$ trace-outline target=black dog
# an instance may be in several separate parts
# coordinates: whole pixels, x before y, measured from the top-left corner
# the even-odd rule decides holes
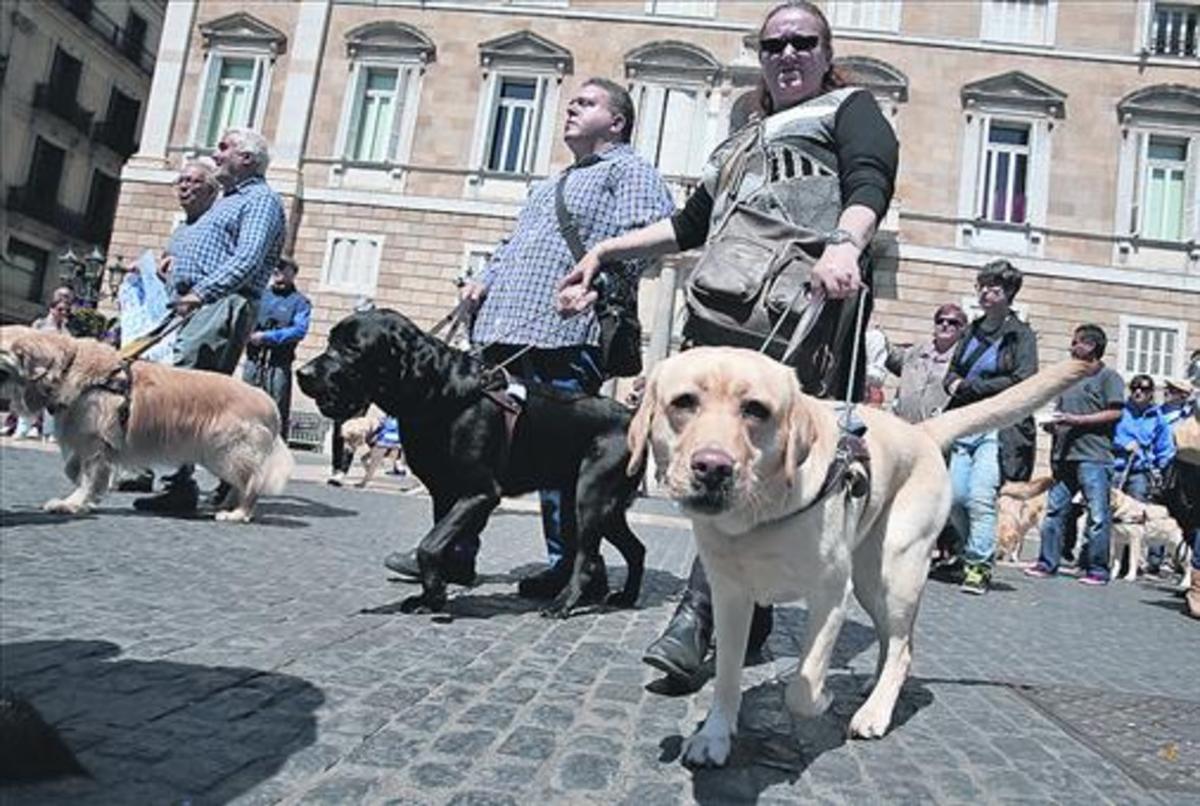
[[[607,597],[609,605],[634,606],[644,573],[644,547],[628,527],[625,514],[641,479],[627,476],[629,453],[625,437],[632,413],[613,400],[565,392],[529,382],[527,399],[510,437],[503,404],[489,395],[489,388],[507,385],[477,359],[430,336],[396,311],[377,310],[350,315],[332,329],[326,350],[296,372],[299,385],[327,417],[342,419],[352,416],[372,402],[401,422],[408,465],[432,494],[435,524],[417,548],[423,593],[402,602],[403,612],[435,612],[445,607],[450,546],[478,535],[502,497],[545,489],[576,489],[578,536],[565,535],[567,559],[575,555],[570,574],[557,583],[558,596],[544,613],[565,618],[576,605],[603,597],[608,589],[599,545],[604,537],[616,546],[629,568],[624,589]]]

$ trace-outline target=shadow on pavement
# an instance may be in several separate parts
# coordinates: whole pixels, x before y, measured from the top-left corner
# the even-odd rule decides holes
[[[831,674],[827,679],[827,688],[834,698],[833,704],[823,716],[812,718],[792,718],[784,703],[785,683],[780,681],[763,683],[744,692],[740,714],[738,731],[728,763],[722,768],[693,770],[691,795],[698,804],[755,803],[766,789],[782,784],[794,784],[821,755],[844,745],[848,739],[849,721],[867,697],[862,691],[868,677],[855,674]],[[933,703],[933,694],[923,685],[911,678],[902,689],[896,705],[889,733],[899,730],[918,712]],[[675,735],[660,741],[662,763],[680,762],[684,737]]]
[[[103,803],[227,802],[276,774],[291,755],[314,743],[317,734],[314,712],[326,699],[320,690],[301,678],[248,668],[206,666],[165,661],[119,659],[120,647],[107,641],[57,640],[0,644],[0,661],[6,685],[31,703],[56,730],[90,776],[2,788],[0,798],[5,804],[85,801]]]
[[[0,514],[0,527],[12,527],[32,525],[63,524],[75,520],[85,520],[96,519],[98,512],[85,515],[70,515],[46,512],[40,509],[4,509]]]

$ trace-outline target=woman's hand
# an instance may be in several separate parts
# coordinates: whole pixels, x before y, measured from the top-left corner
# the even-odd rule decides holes
[[[852,244],[845,243],[827,246],[822,255],[813,268],[811,277],[815,289],[822,291],[827,298],[838,300],[847,298],[858,292],[862,285],[858,260],[860,250]]]
[[[558,288],[557,306],[560,316],[569,317],[580,313],[587,309],[598,297],[597,292],[591,288],[591,284],[600,266],[601,261],[598,252],[599,244],[587,252],[574,268],[559,281]]]

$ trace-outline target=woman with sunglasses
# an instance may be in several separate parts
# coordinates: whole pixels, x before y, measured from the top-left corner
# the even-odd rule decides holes
[[[805,384],[809,394],[843,397],[847,387],[855,386],[855,399],[861,399],[864,361],[861,337],[857,377],[852,384],[849,371],[855,323],[869,321],[870,295],[859,291],[870,282],[870,267],[865,251],[893,196],[899,146],[870,91],[846,86],[834,66],[832,36],[828,20],[813,3],[793,0],[773,7],[764,18],[758,37],[761,77],[757,93],[759,115],[715,149],[702,173],[700,185],[682,210],[670,218],[597,244],[560,283],[559,309],[566,315],[582,311],[596,299],[589,285],[601,263],[676,253],[705,245],[734,201],[788,220],[797,227],[825,234],[825,246],[810,273],[813,294],[825,300],[821,320],[830,322],[827,351],[807,340],[805,346],[833,357],[817,388]],[[709,587],[698,559],[681,603],[663,635],[647,649],[643,660],[665,672],[679,688],[698,687],[713,632]],[[756,609],[747,655],[756,655],[771,629],[770,609]],[[690,345],[722,343],[723,339],[700,330],[698,317],[690,317],[683,334]]]
[[[1143,502],[1157,501],[1162,488],[1163,479],[1175,456],[1175,446],[1170,426],[1159,407],[1154,402],[1155,382],[1148,374],[1137,374],[1129,381],[1129,393],[1114,431],[1113,444],[1115,477],[1129,495]],[[1150,549],[1146,561],[1146,574],[1158,575],[1165,556],[1165,546],[1155,546]],[[1140,562],[1140,558],[1130,558],[1129,562]]]

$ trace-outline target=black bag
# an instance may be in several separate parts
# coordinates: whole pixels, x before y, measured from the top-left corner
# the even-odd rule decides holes
[[[756,131],[736,147],[718,181],[717,198],[727,200],[728,207],[710,233],[706,247],[683,287],[688,311],[683,334],[690,343],[763,349],[765,353],[794,367],[805,392],[820,397],[842,397],[850,381],[848,346],[853,344],[858,298],[823,302],[818,309],[808,292],[812,270],[825,247],[823,231],[794,224],[794,220],[812,221],[816,226],[833,229],[840,206],[840,189],[836,176],[804,177],[803,194],[787,192],[798,187],[783,180],[762,193],[739,200],[737,194],[753,152],[762,148]],[[864,320],[869,312],[869,298],[863,294]],[[863,377],[865,362],[860,355],[859,375]]]
[[[642,336],[637,304],[637,276],[618,265],[600,268],[591,286],[599,293],[594,308],[600,332],[599,341],[601,368],[607,377],[629,377],[639,375],[642,370]],[[564,202],[564,184],[569,168],[560,178],[556,187],[555,205],[560,231],[576,261],[582,259],[586,252],[573,219]]]

